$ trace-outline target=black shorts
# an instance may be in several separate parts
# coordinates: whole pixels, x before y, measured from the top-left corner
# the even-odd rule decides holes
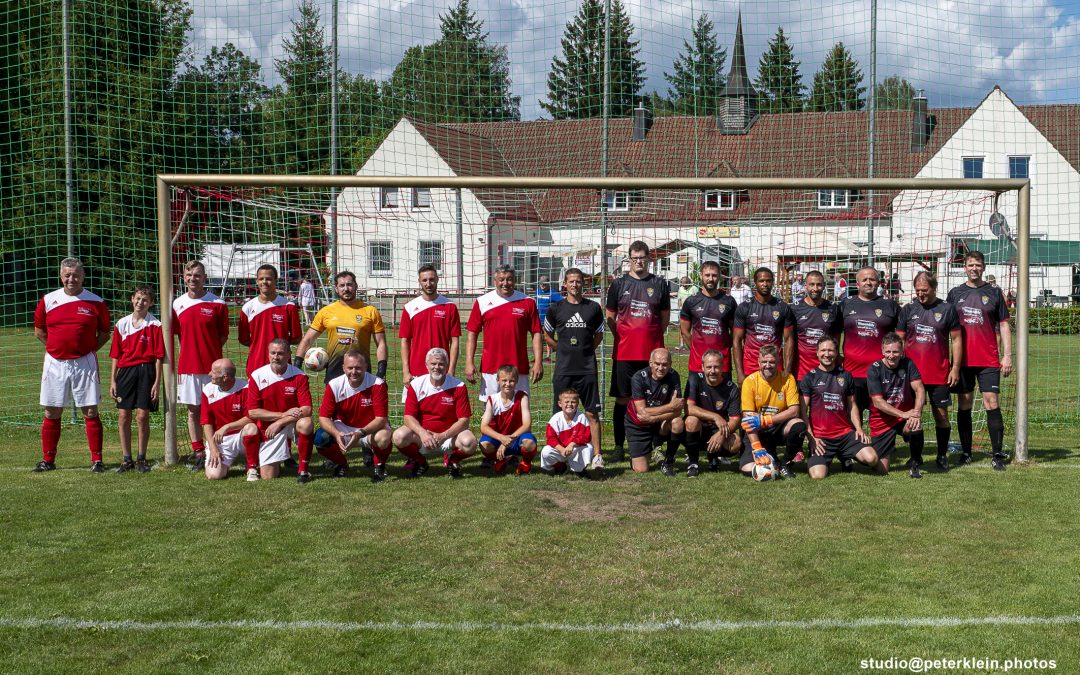
[[[942,408],[948,408],[951,404],[951,393],[947,384],[939,384],[937,385],[925,385],[927,399],[933,407]]]
[[[609,390],[609,395],[616,398],[621,398],[630,399],[632,394],[631,386],[633,375],[645,368],[649,365],[648,360],[629,360],[625,361],[612,361],[611,380]]]
[[[858,453],[867,445],[858,440],[853,430],[843,436],[832,439],[823,439],[825,446],[825,455],[814,455],[812,449],[807,458],[807,466],[810,467],[830,464],[834,457],[839,456],[842,460],[855,459]]]
[[[710,423],[703,423],[700,431],[701,441],[701,451],[706,453],[710,457],[714,456],[727,457],[735,456],[735,451],[730,450],[726,447],[724,447],[716,453],[708,453],[707,446],[709,439],[719,431],[718,427]],[[739,433],[737,432],[730,432],[731,436]]]
[[[601,403],[599,395],[599,386],[597,374],[563,374],[556,372],[552,379],[553,397],[553,413],[558,411],[558,396],[561,391],[568,388],[573,388],[578,392],[580,399],[580,408],[586,412],[599,413],[601,409]]]
[[[1000,389],[1000,368],[994,367],[961,367],[959,382],[953,389],[953,393],[964,394],[973,392],[977,382],[980,392],[998,394]]]
[[[855,401],[860,410],[865,413],[871,409],[871,398],[869,394],[866,377],[853,379]]]
[[[116,408],[126,410],[138,409],[156,412],[158,408],[158,401],[151,398],[155,377],[155,367],[153,363],[143,363],[118,369],[115,381],[117,396]]]
[[[776,449],[786,442],[786,440],[783,430],[786,423],[766,429],[760,429],[756,432],[763,447],[775,458],[777,457]],[[748,434],[744,434],[742,442],[743,449],[740,458],[740,466],[754,462],[753,457],[753,449]]]
[[[904,441],[910,443],[911,434],[904,432],[905,423],[902,421],[896,424],[892,427],[878,435],[872,436],[871,443],[877,453],[879,458],[887,458],[895,449],[896,440],[897,436],[902,437]]]
[[[660,424],[641,427],[628,418],[625,423],[625,429],[628,453],[631,458],[646,457],[650,456],[653,450],[667,439],[660,435]]]

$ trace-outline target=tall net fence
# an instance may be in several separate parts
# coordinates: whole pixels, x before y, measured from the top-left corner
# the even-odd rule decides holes
[[[1031,298],[1031,365],[1033,433],[1066,429],[1080,420],[1080,265],[1080,36],[1075,15],[1048,2],[902,3],[838,0],[814,4],[575,1],[378,3],[373,0],[298,2],[144,0],[16,1],[4,10],[5,77],[0,80],[0,268],[8,298],[0,307],[3,421],[37,422],[36,377],[43,348],[33,339],[32,314],[39,296],[57,286],[58,260],[71,253],[87,262],[89,289],[105,297],[115,320],[130,312],[130,288],[140,281],[158,285],[153,176],[158,173],[232,173],[480,176],[1030,178],[1032,182]],[[623,269],[628,244],[639,237],[655,248],[654,271],[676,283],[706,260],[721,261],[726,280],[764,264],[775,269],[783,295],[800,273],[822,268],[832,287],[868,262],[899,282],[901,302],[910,300],[912,274],[924,268],[938,272],[944,291],[964,280],[956,256],[979,249],[1006,295],[1016,293],[1015,194],[850,191],[448,190],[418,188],[311,190],[196,187],[172,192],[174,270],[190,258],[205,262],[213,291],[234,304],[254,295],[254,268],[267,261],[282,269],[281,291],[295,294],[300,278],[310,275],[322,303],[332,301],[331,274],[350,268],[392,328],[403,303],[415,293],[417,266],[434,263],[464,312],[489,284],[495,264],[513,264],[525,291],[575,265],[598,291]],[[391,339],[391,373],[396,369],[396,341]]]

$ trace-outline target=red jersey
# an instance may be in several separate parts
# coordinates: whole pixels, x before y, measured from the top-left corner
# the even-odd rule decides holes
[[[440,295],[432,302],[420,297],[415,298],[403,307],[398,334],[400,338],[409,339],[409,373],[415,375],[427,373],[426,356],[429,350],[437,347],[449,351],[450,339],[461,335],[460,315],[457,306],[444,296]]]
[[[664,332],[668,326],[662,321],[661,312],[670,310],[670,295],[667,281],[651,273],[641,280],[626,274],[614,280],[608,290],[605,309],[615,313],[616,332],[613,360],[647,361],[655,348],[664,347]]]
[[[102,298],[86,290],[75,296],[66,294],[62,288],[44,295],[37,305],[34,315],[34,327],[47,331],[46,352],[55,359],[64,360],[77,359],[98,350],[98,332],[107,332],[111,323],[109,312]]]
[[[559,411],[548,421],[546,429],[546,444],[553,448],[560,446],[567,447],[572,443],[578,445],[591,444],[591,430],[586,416],[579,410],[571,420],[567,420],[563,412]]]
[[[490,428],[499,433],[509,435],[521,427],[523,423],[522,402],[529,395],[523,391],[516,391],[512,400],[507,402],[503,400],[501,394],[489,395],[487,402],[492,412],[492,417],[489,423]]]
[[[203,387],[201,404],[200,421],[202,425],[210,425],[215,431],[225,425],[236,421],[246,416],[248,408],[245,388],[248,381],[237,379],[229,390],[222,390],[217,384],[209,383]],[[226,435],[239,434],[239,428]]]
[[[307,375],[291,364],[287,366],[285,372],[280,375],[272,371],[272,366],[268,364],[253,372],[247,392],[247,409],[260,409],[271,412],[283,412],[295,407],[311,406],[312,402]],[[257,423],[262,430],[271,423],[261,421]]]
[[[222,357],[222,345],[229,332],[229,322],[228,309],[224,302],[212,293],[207,292],[200,298],[192,298],[186,293],[175,299],[172,308],[172,334],[179,339],[179,355],[176,365],[176,372],[180,374],[205,374],[209,372],[213,362]]]
[[[109,358],[117,359],[118,369],[144,363],[152,363],[157,359],[164,359],[165,355],[162,330],[162,324],[152,315],[148,314],[139,326],[134,326],[134,313],[119,320],[114,328]]]
[[[850,416],[849,398],[854,394],[854,375],[837,366],[833,371],[823,371],[819,367],[811,370],[798,384],[800,394],[809,399],[808,409],[813,436],[824,439],[834,439],[839,438],[854,430]]]
[[[890,299],[880,298],[865,300],[858,296],[846,298],[841,307],[843,318],[843,368],[856,378],[865,378],[869,366],[881,358],[882,348],[882,338],[897,328],[900,311],[899,304]]]
[[[917,300],[902,307],[896,330],[905,340],[906,355],[915,363],[922,375],[923,381],[928,385],[946,385],[950,368],[951,344],[951,336],[960,332],[960,326],[955,307],[937,298],[932,304],[924,305]]]
[[[388,390],[385,381],[367,372],[357,388],[351,386],[346,375],[339,376],[327,383],[318,413],[320,417],[339,421],[354,428],[363,428],[379,417],[388,419]]]
[[[970,287],[966,283],[952,289],[948,295],[948,302],[955,305],[963,337],[963,351],[962,366],[1000,368],[1000,357],[998,345],[998,337],[1000,330],[1008,330],[1009,313],[1001,290],[986,283],[977,287]]]
[[[435,433],[440,433],[451,427],[458,419],[471,417],[471,410],[468,392],[464,382],[447,374],[441,386],[437,386],[432,383],[429,374],[412,379],[407,388],[404,414],[413,417],[426,429]]]
[[[518,290],[505,299],[494,290],[475,300],[467,325],[467,330],[474,333],[484,332],[484,340],[480,371],[484,373],[495,373],[500,366],[508,364],[515,365],[520,373],[527,373],[530,369],[527,346],[529,333],[538,334],[541,330],[536,303]],[[425,368],[419,372],[427,372]]]
[[[268,346],[271,341],[278,338],[288,339],[290,343],[298,341],[302,336],[299,315],[296,307],[279,293],[271,303],[263,303],[258,297],[250,299],[242,307],[238,321],[238,339],[241,344],[249,347],[246,366],[246,371],[249,376],[260,367],[269,363]]]

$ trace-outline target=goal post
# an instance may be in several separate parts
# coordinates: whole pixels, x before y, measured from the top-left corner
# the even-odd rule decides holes
[[[896,191],[931,192],[981,192],[998,196],[1011,192],[1016,194],[1016,320],[1015,459],[1020,462],[1028,461],[1028,370],[1030,281],[1030,185],[1027,179],[825,178],[741,178],[623,177],[383,176],[186,174],[159,174],[156,179],[156,195],[161,319],[166,335],[171,335],[171,304],[175,295],[173,262],[174,246],[171,198],[172,190],[193,188],[334,189],[333,195],[350,188],[386,189],[445,189],[457,195],[455,224],[459,260],[456,268],[458,292],[464,290],[463,271],[467,254],[461,229],[461,194],[462,190],[501,191],[590,190],[605,195],[625,191],[690,191],[694,192],[729,191],[736,194],[749,190],[817,192],[826,191],[864,191],[870,195]],[[174,371],[170,366],[164,374],[165,460],[168,465],[178,462],[176,385]],[[336,228],[341,219],[336,200],[322,207],[334,216],[326,219],[333,231],[327,234],[334,247],[329,259],[336,261],[341,240]],[[606,271],[609,252],[606,246],[600,246],[600,268]],[[174,341],[165,340],[168,363],[173,363]],[[875,213],[866,214],[867,228],[873,239]],[[605,241],[609,223],[601,217],[601,241]],[[600,275],[601,293],[606,292],[607,276]],[[731,220],[726,224],[738,226],[741,221]],[[873,249],[866,252],[873,263]],[[600,364],[601,373],[606,371],[605,363]],[[657,230],[665,225],[653,224]],[[331,275],[339,270],[329,269]]]

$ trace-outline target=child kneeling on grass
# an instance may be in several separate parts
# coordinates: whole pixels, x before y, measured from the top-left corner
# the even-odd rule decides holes
[[[546,445],[541,452],[541,469],[552,474],[561,474],[568,468],[576,475],[583,478],[591,478],[586,469],[593,461],[595,450],[591,443],[591,431],[588,419],[578,408],[580,399],[578,392],[571,387],[560,392],[558,398],[559,411],[549,421],[546,428]]]
[[[496,373],[498,393],[487,397],[484,414],[480,426],[481,435],[479,445],[484,457],[492,463],[495,473],[502,473],[506,468],[508,456],[520,455],[520,460],[516,468],[516,474],[528,474],[531,470],[531,463],[537,452],[537,440],[531,432],[531,416],[528,391],[517,391],[519,372],[514,365],[502,365]]]

